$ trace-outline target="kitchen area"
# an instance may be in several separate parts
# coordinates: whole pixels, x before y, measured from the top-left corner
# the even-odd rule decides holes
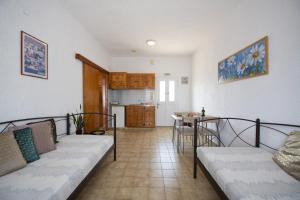
[[[109,89],[108,93],[109,103],[109,109],[111,114],[117,114],[117,128],[155,128],[155,114],[156,110],[155,103],[155,73],[137,73],[115,72],[109,72]]]

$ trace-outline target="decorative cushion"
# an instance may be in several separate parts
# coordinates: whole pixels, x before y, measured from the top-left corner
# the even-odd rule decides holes
[[[279,151],[274,154],[273,159],[282,169],[292,176],[298,180],[300,180],[300,132],[298,131],[294,131],[289,134],[289,135],[283,146],[284,147],[281,147]]]
[[[12,126],[8,128],[8,132],[14,132],[16,130],[24,129],[25,128],[29,128],[29,126],[27,125],[21,125],[19,126]]]
[[[0,134],[0,176],[2,176],[9,173],[22,168],[26,166],[26,162],[23,156],[15,139],[13,134],[11,133],[4,133]]]
[[[57,136],[56,124],[54,119],[53,118],[51,119],[47,120],[51,122],[51,124],[53,137],[54,143],[58,143]]]
[[[55,122],[53,118],[49,119],[43,121],[28,123],[27,125],[33,124],[37,123],[50,121],[51,123],[52,132],[54,143],[58,143],[57,138],[57,133],[56,126]]]
[[[32,133],[34,142],[35,145],[38,153],[40,154],[48,152],[56,149],[56,147],[53,139],[52,128],[51,122],[48,119],[47,121],[31,123],[27,125],[23,125],[19,126],[9,127],[8,131],[13,131],[22,129],[27,128],[31,128]]]
[[[46,153],[50,151],[55,150],[56,148],[53,138],[52,130],[52,126],[50,121],[44,121],[46,122],[41,122],[28,125],[32,130],[32,132],[34,143],[39,154]]]
[[[14,133],[15,138],[24,157],[27,163],[29,163],[39,159],[40,158],[36,149],[33,139],[32,132],[31,128],[23,128],[25,129],[20,129],[13,131]]]

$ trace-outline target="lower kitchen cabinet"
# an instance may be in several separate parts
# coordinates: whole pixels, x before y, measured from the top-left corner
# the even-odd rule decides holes
[[[155,127],[155,106],[145,106],[145,111],[144,109],[145,115],[144,114],[145,118],[144,116],[145,119],[145,127]]]
[[[137,127],[137,119],[138,117],[136,112],[137,108],[134,106],[126,106],[125,115],[126,128],[127,127]]]
[[[155,106],[151,106],[135,105],[128,105],[130,106],[126,106],[126,127],[139,128],[150,128],[155,127]]]

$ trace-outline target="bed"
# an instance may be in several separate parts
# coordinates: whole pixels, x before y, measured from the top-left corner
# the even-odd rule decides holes
[[[77,135],[68,133],[68,134],[59,136],[58,142],[56,145],[56,150],[46,153],[40,155],[40,159],[31,163],[28,163],[26,167],[0,177],[0,199],[3,200],[42,200],[57,200],[72,199],[76,197],[86,180],[106,156],[112,151],[116,152],[116,131],[114,127],[114,135]],[[114,154],[114,158],[116,161],[116,154]],[[70,131],[69,126],[66,131]],[[34,118],[38,120],[42,118]]]
[[[271,123],[262,123],[256,120],[257,121],[249,121],[254,123],[255,132],[256,136],[255,143],[253,146],[247,142],[251,146],[245,147],[237,147],[225,146],[224,141],[220,147],[205,147],[205,145],[197,145],[197,141],[194,146],[194,176],[196,179],[197,173],[197,165],[199,166],[218,193],[221,199],[244,200],[253,200],[268,199],[273,200],[278,199],[291,200],[300,199],[300,182],[288,174],[275,163],[272,158],[273,154],[265,149],[259,147],[261,145],[273,148],[260,141],[260,127],[269,125],[291,126],[289,127],[299,128],[300,126],[296,125],[279,124]],[[243,130],[240,132],[235,132],[235,139],[241,138],[241,133]],[[194,138],[196,142],[199,129],[199,126],[195,130]],[[222,118],[226,120],[236,120],[236,118]],[[270,127],[274,131],[278,131],[283,132],[277,129]]]

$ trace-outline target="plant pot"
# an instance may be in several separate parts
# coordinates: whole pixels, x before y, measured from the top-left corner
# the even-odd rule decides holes
[[[78,129],[77,131],[76,129],[76,134],[79,135],[83,134],[82,133],[82,129]]]

